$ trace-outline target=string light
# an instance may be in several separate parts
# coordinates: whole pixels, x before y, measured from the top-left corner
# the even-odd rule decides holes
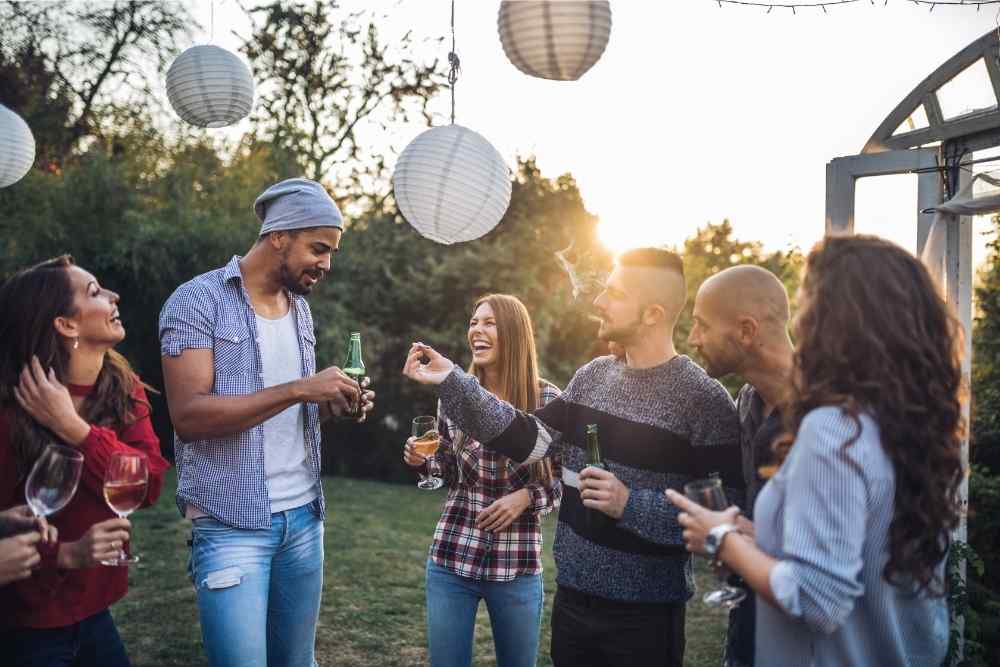
[[[456,52],[455,21],[455,5],[454,0],[451,1],[451,50],[448,54],[449,70],[447,78],[450,87],[451,105],[451,123],[455,125],[455,88],[461,67],[459,58]]]
[[[825,0],[821,2],[761,2],[753,0],[714,0],[721,9],[724,4],[762,8],[767,9],[765,13],[770,14],[775,8],[791,10],[792,14],[797,15],[797,9],[818,9],[828,15],[827,8],[842,5],[856,4],[864,0]],[[970,7],[975,6],[978,12],[982,5],[1000,5],[1000,0],[904,0],[916,6],[927,6],[930,13],[938,6],[955,6]],[[870,5],[875,6],[875,0],[869,0]],[[884,0],[883,6],[888,6],[888,0]]]

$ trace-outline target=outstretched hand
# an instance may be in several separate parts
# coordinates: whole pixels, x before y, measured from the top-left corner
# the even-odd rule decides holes
[[[402,371],[405,376],[422,384],[438,385],[445,380],[455,366],[453,362],[423,343],[416,342],[412,344]]]

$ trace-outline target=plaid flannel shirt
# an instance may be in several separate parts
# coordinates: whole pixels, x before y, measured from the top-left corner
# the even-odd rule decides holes
[[[449,490],[443,511],[435,530],[429,556],[433,562],[463,577],[479,580],[505,582],[521,575],[536,575],[542,572],[542,534],[540,524],[541,517],[558,507],[561,497],[560,464],[552,459],[553,479],[548,483],[530,481],[530,466],[523,466],[467,437],[460,435],[456,425],[442,413],[439,406],[438,415],[441,444],[439,452],[427,460],[428,473],[444,478]],[[482,531],[474,525],[478,514],[497,500],[521,489],[527,489],[531,499],[531,505],[505,529],[496,533]],[[543,382],[539,408],[560,395],[559,388]],[[457,455],[454,444],[457,437],[462,439]]]

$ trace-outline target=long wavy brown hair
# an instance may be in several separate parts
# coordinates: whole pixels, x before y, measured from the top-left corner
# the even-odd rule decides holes
[[[534,412],[538,407],[543,384],[549,384],[540,378],[532,322],[528,310],[517,297],[505,294],[490,294],[477,299],[472,308],[473,315],[482,303],[488,303],[494,314],[497,330],[497,362],[499,374],[499,386],[498,397],[508,402],[516,408],[525,412]],[[551,482],[553,474],[550,460],[546,458],[530,466],[530,478],[535,481]],[[485,372],[473,362],[467,372],[476,376],[482,385],[485,381]]]
[[[45,370],[52,368],[60,382],[65,383],[71,352],[68,340],[56,331],[54,322],[57,317],[71,317],[77,313],[69,270],[75,263],[70,255],[62,255],[16,273],[0,286],[0,370],[0,408],[8,414],[11,426],[10,439],[20,479],[25,476],[47,443],[57,440],[56,436],[37,422],[20,407],[13,393],[23,369],[35,355]],[[79,409],[82,418],[89,422],[105,426],[117,426],[130,423],[135,420],[133,392],[136,376],[125,358],[113,350],[108,350],[95,386]]]
[[[856,425],[856,434],[842,445],[849,448],[861,434],[860,413],[868,413],[879,425],[882,447],[893,464],[895,475],[894,513],[889,531],[890,553],[882,575],[891,584],[916,585],[917,590],[941,594],[944,587],[935,572],[948,550],[948,533],[959,521],[958,489],[963,475],[960,451],[965,426],[962,411],[961,328],[923,264],[903,249],[878,237],[864,236],[827,237],[808,256],[800,294],[800,310],[795,324],[797,369],[791,402],[786,412],[787,435],[777,441],[775,450],[783,461],[806,414],[821,406],[840,406]]]

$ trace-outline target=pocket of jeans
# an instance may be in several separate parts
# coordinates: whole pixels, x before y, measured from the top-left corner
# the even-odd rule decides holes
[[[197,539],[197,535],[206,535],[221,534],[236,530],[232,527],[210,516],[198,517],[192,520],[192,531],[193,539]]]

